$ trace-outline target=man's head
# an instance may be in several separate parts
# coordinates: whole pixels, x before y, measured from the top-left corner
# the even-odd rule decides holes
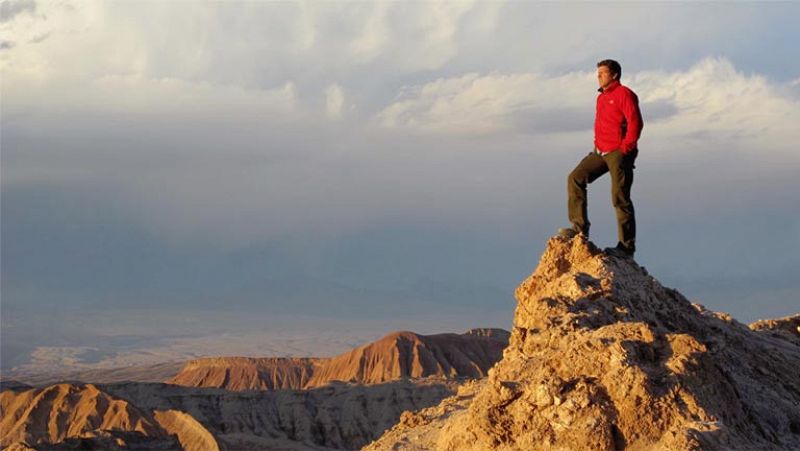
[[[621,66],[617,61],[608,59],[597,62],[597,75],[600,88],[604,89],[614,82],[619,80],[621,77]]]

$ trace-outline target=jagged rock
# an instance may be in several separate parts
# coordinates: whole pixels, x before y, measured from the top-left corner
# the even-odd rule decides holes
[[[638,449],[800,449],[800,348],[789,341],[753,331],[728,316],[711,312],[691,303],[677,291],[664,287],[633,260],[608,256],[583,237],[571,239],[551,238],[535,272],[518,287],[515,294],[518,301],[510,344],[495,367],[473,395],[455,396],[405,419],[366,450],[533,450],[537,449],[590,450]]]
[[[749,325],[752,330],[768,334],[774,337],[781,338],[800,346],[800,314],[788,316],[782,318],[761,320],[755,322]]]

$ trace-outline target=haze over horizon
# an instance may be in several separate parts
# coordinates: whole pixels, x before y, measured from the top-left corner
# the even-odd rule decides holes
[[[0,368],[122,364],[223,354],[336,353],[399,328],[428,333],[511,326],[515,287],[534,268],[548,237],[566,223],[565,176],[591,148],[597,60],[615,57],[623,66],[622,82],[638,93],[645,122],[633,189],[638,225],[637,260],[663,282],[712,310],[728,312],[743,323],[799,312],[800,190],[796,179],[800,166],[800,62],[795,45],[800,4],[552,4],[457,2],[342,3],[11,1],[0,2],[2,210],[2,298],[0,306]],[[606,176],[589,187],[593,242],[604,247],[617,241]]]

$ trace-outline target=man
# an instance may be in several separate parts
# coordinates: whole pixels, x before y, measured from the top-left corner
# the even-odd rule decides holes
[[[638,153],[637,142],[642,131],[643,123],[636,94],[631,90],[620,83],[621,67],[618,62],[610,59],[597,62],[597,74],[599,86],[596,107],[594,150],[583,159],[568,176],[568,214],[572,227],[559,229],[559,235],[570,238],[580,233],[588,237],[590,224],[587,213],[587,185],[608,171],[611,176],[611,187],[612,203],[616,210],[618,230],[618,243],[616,247],[605,249],[608,253],[622,257],[632,257],[635,251],[635,241],[636,229],[633,205],[630,198],[630,192],[633,181],[634,162]]]

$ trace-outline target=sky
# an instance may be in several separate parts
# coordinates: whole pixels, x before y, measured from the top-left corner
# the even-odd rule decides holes
[[[549,237],[566,224],[566,175],[591,150],[597,61],[611,57],[623,64],[622,82],[638,94],[645,123],[632,192],[638,227],[636,260],[664,284],[713,310],[728,312],[743,323],[800,312],[800,183],[800,55],[797,49],[800,2],[749,3],[317,2],[259,2],[4,0],[0,3],[0,95],[1,229],[0,369],[25,371],[116,366],[208,355],[329,355],[402,328],[422,333],[459,332],[472,327],[512,327],[515,287],[532,272]],[[593,241],[600,246],[616,245],[616,228],[606,176],[588,187]]]

